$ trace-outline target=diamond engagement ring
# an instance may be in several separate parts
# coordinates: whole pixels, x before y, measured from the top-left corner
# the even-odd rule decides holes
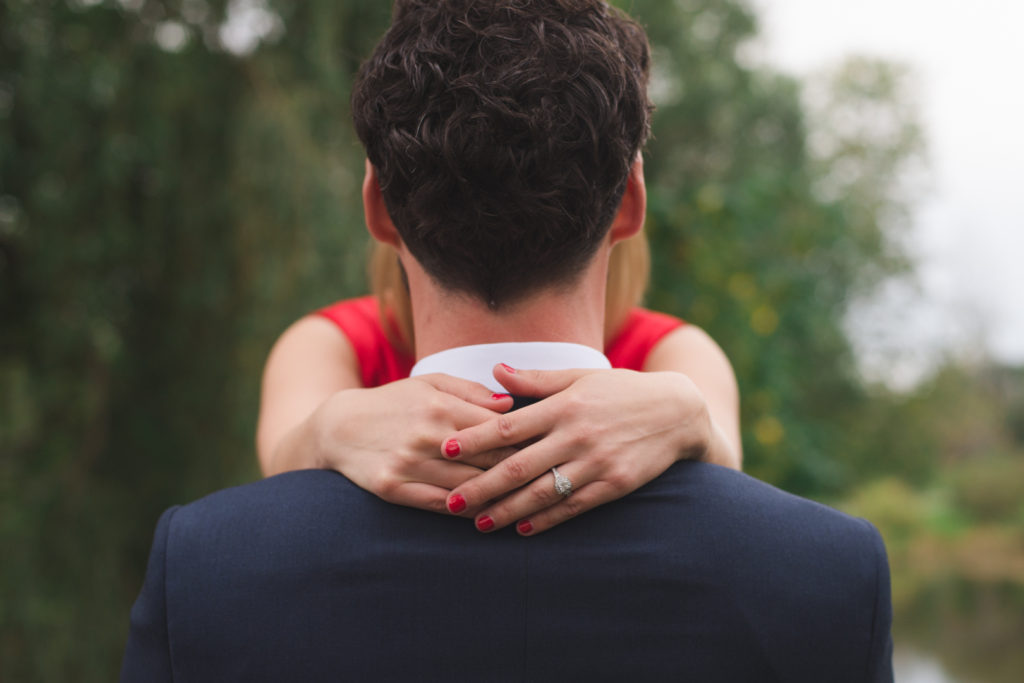
[[[572,493],[573,487],[572,483],[569,478],[560,473],[555,467],[552,467],[551,471],[554,476],[554,484],[555,490],[560,496],[567,497]]]

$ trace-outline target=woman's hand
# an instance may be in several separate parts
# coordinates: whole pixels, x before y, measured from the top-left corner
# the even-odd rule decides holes
[[[657,477],[679,459],[710,459],[725,446],[699,390],[687,376],[677,372],[638,372],[623,370],[517,371],[498,365],[494,375],[512,394],[547,398],[537,403],[448,435],[443,444],[458,443],[458,459],[531,442],[490,469],[458,485],[447,499],[449,511],[458,514],[475,514],[476,527],[482,531],[494,530],[516,522],[520,534],[538,533],[594,507],[622,497]],[[552,466],[573,483],[572,494],[564,497],[555,491]]]
[[[456,462],[444,458],[437,450],[447,434],[489,421],[512,406],[509,396],[495,394],[480,384],[439,374],[407,379],[371,389],[350,389],[337,392],[321,405],[281,447],[313,448],[311,466],[338,471],[355,484],[389,502],[439,512],[446,511],[446,498],[452,489],[468,481],[509,453],[511,449],[485,449],[472,458],[461,458]]]

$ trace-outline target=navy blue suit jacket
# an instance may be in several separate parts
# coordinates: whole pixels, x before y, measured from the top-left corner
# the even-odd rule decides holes
[[[189,505],[168,510],[159,521],[143,588],[131,614],[131,628],[122,671],[122,681],[619,681],[891,681],[891,656],[889,575],[884,546],[873,526],[722,467],[682,462],[637,492],[535,537],[523,538],[508,530],[482,536],[469,521],[391,505],[364,492],[333,471],[297,471],[214,494]]]

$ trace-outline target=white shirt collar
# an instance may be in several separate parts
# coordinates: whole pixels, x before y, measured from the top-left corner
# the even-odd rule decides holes
[[[559,342],[509,342],[466,346],[449,349],[422,358],[413,366],[410,376],[438,373],[444,373],[483,384],[493,391],[503,393],[507,391],[494,379],[492,372],[494,366],[501,362],[518,369],[555,370],[577,368],[611,369],[610,361],[600,352],[590,347],[578,344]]]

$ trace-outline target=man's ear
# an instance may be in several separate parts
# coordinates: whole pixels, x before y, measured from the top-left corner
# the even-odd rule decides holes
[[[378,177],[374,167],[367,158],[365,165],[365,173],[362,191],[365,221],[368,231],[375,240],[389,245],[398,249],[402,242],[399,234],[393,223],[383,198]]]
[[[626,188],[620,206],[609,231],[609,235],[612,244],[630,237],[638,233],[643,227],[646,214],[646,189],[644,177],[642,156],[638,155],[630,171]]]

